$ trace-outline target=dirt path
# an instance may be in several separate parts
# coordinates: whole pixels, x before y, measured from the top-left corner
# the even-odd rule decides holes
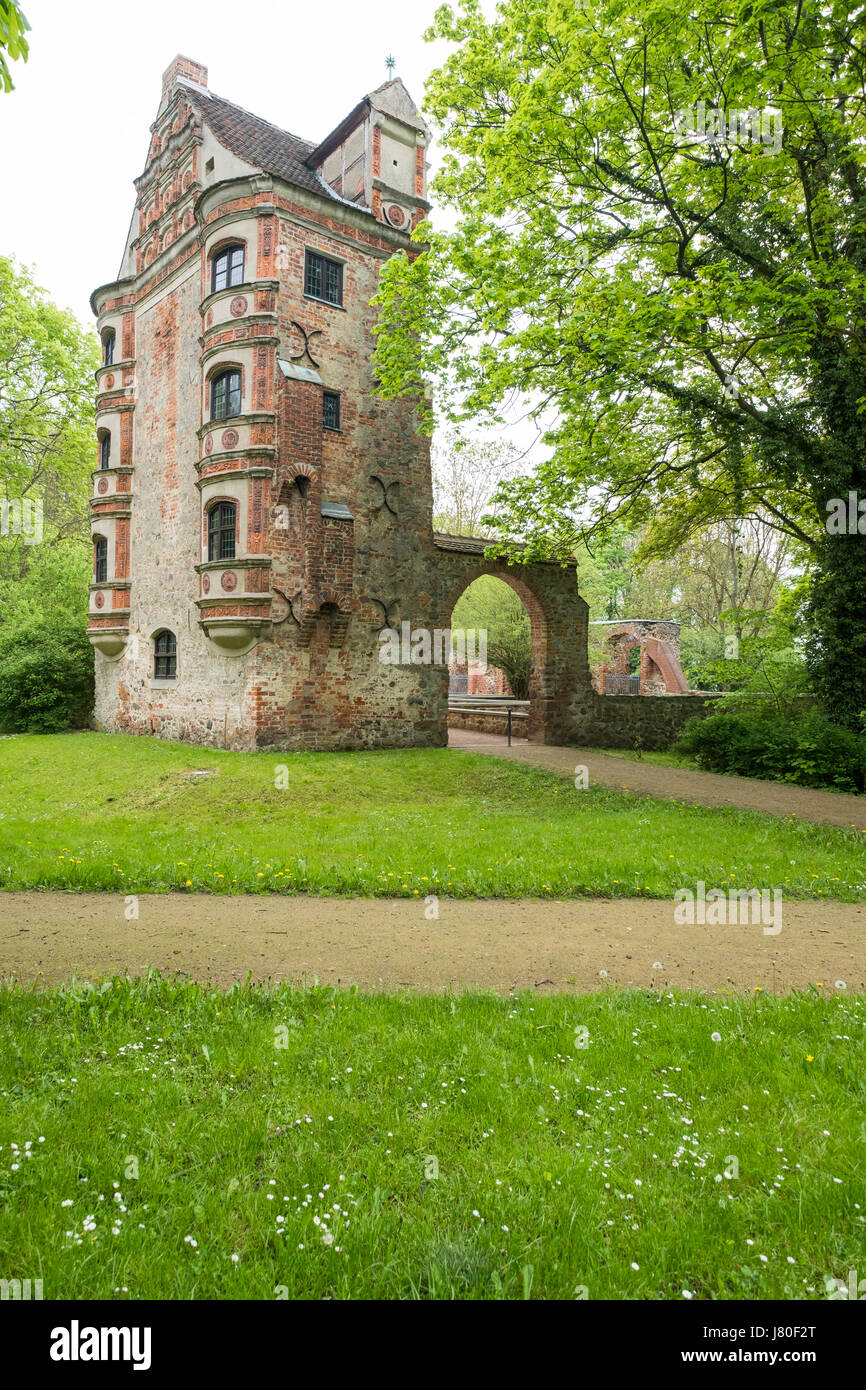
[[[616,788],[653,796],[714,806],[730,806],[812,821],[866,830],[866,798],[852,795],[686,769],[672,768],[601,754],[595,750],[534,744],[518,739],[510,749],[502,736],[461,729],[450,729],[449,747],[523,761],[572,777],[577,764],[587,766],[589,784]]]
[[[376,990],[487,987],[502,992],[515,988],[537,988],[544,991],[603,988],[613,983],[647,988],[651,983],[720,990],[785,989],[821,982],[830,993],[841,979],[851,992],[866,985],[866,905],[784,903],[782,933],[765,937],[760,925],[686,927],[675,925],[671,901],[439,901],[439,920],[426,920],[422,901],[330,898],[226,897],[172,894],[139,896],[139,920],[128,921],[120,894],[0,893],[0,974],[48,985],[75,976],[92,980],[115,973],[139,974],[150,966],[226,987],[251,972],[255,980],[312,980]]]

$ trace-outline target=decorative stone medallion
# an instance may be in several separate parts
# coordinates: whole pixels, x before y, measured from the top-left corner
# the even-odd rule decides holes
[[[406,220],[406,216],[402,208],[396,205],[390,205],[387,210],[387,216],[390,223],[396,227],[402,227]]]
[[[202,591],[205,595],[209,594],[210,590],[210,582],[209,578],[206,573],[202,578]]]
[[[99,591],[94,596],[94,607],[98,609],[102,609],[105,602],[105,597],[103,592]]]
[[[221,577],[221,586],[225,592],[232,592],[237,586],[237,577],[235,573],[231,571],[225,571]]]
[[[213,435],[207,435],[205,442],[205,452],[208,456],[212,453],[214,446]]]
[[[232,299],[229,308],[230,315],[236,318],[242,317],[247,313],[248,305],[247,299],[243,296],[237,296]]]
[[[103,385],[105,390],[112,390],[115,385],[115,377],[113,373],[107,373],[104,379]]]
[[[101,495],[108,493],[109,484],[107,478],[100,478],[97,483],[97,492]]]
[[[206,327],[209,328],[212,326],[214,317],[213,309],[209,309],[206,316]]]
[[[239,435],[236,429],[231,428],[226,430],[222,433],[221,440],[223,449],[228,450],[234,449],[237,445],[239,441]]]

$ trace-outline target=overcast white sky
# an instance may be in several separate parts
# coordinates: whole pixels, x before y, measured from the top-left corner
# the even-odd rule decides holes
[[[422,38],[439,0],[329,0],[329,4],[244,0],[150,0],[146,5],[114,0],[23,0],[22,7],[32,27],[30,59],[13,65],[14,92],[0,96],[0,144],[4,185],[0,202],[0,252],[35,268],[36,279],[57,302],[91,325],[89,295],[95,287],[116,277],[134,201],[133,178],[141,173],[161,92],[161,74],[178,52],[207,65],[211,90],[301,137],[320,141],[364,95],[386,79],[385,56],[396,57],[396,71],[420,106],[428,73],[447,52],[448,45],[425,43]]]

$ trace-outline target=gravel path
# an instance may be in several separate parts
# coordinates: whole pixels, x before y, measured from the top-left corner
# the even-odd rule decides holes
[[[561,991],[607,988],[612,984],[734,990],[803,988],[818,981],[829,994],[840,979],[851,993],[866,986],[866,907],[860,904],[785,902],[780,934],[766,937],[760,925],[683,927],[673,921],[673,902],[630,899],[609,901],[439,900],[439,919],[428,920],[420,900],[166,894],[140,895],[137,920],[126,920],[126,899],[119,894],[0,893],[0,974],[47,985],[75,976],[93,981],[112,974],[140,974],[150,966],[225,987],[252,974],[255,981],[296,979],[379,990],[487,987],[503,993],[515,988]]]
[[[515,740],[510,749],[502,736],[461,729],[450,729],[449,747],[526,762],[571,777],[578,764],[588,769],[589,784],[616,788],[652,796],[713,806],[730,806],[765,812],[780,816],[866,830],[866,797],[686,769],[673,768],[599,753],[595,750],[529,743],[525,740]]]

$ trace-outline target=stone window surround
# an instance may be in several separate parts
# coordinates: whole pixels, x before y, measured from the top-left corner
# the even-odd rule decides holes
[[[243,285],[247,283],[249,248],[246,238],[235,236],[228,236],[210,246],[207,253],[207,266],[206,283],[209,287],[208,297],[224,293],[230,289],[237,293]],[[243,273],[240,281],[232,284],[227,284],[219,289],[214,287],[215,263],[217,257],[232,248],[240,248],[243,252]]]
[[[219,561],[226,563],[233,563],[240,550],[242,509],[239,499],[232,495],[209,496],[203,506],[204,519],[203,524],[203,549],[205,561],[212,563]],[[214,509],[224,504],[232,505],[234,512],[234,555],[230,557],[216,557],[212,559],[209,555],[210,535],[210,520],[211,514]]]
[[[111,572],[109,567],[112,557],[110,553],[110,543],[109,536],[96,530],[91,536],[93,551],[92,584],[101,586],[109,582]],[[101,558],[105,565],[105,575],[101,578],[97,577],[100,558],[97,553],[98,545],[104,541],[104,554]]]
[[[170,690],[176,688],[179,682],[181,674],[181,656],[177,633],[174,628],[166,623],[162,623],[151,631],[149,639],[148,688]],[[171,632],[175,639],[175,669],[176,673],[173,678],[158,678],[154,675],[156,658],[155,647],[156,636],[165,631]]]
[[[95,540],[99,537],[105,538],[108,542],[107,567],[107,576],[106,583],[111,583],[116,573],[116,556],[115,552],[116,530],[116,517],[110,516],[98,516],[91,519],[91,540],[94,544],[94,563],[95,561]],[[95,568],[95,562],[91,574],[91,585],[96,587],[97,583],[94,577]]]
[[[229,421],[236,420],[245,413],[244,407],[247,396],[248,376],[246,364],[235,359],[217,359],[210,364],[205,375],[205,396],[203,416],[203,424],[220,425],[227,425]],[[212,399],[213,383],[216,377],[227,371],[238,371],[241,379],[240,400],[241,409],[237,414],[216,418],[212,415],[213,403]]]
[[[246,535],[249,511],[249,480],[245,475],[240,477],[227,486],[224,478],[218,474],[207,481],[213,484],[216,490],[206,492],[202,489],[201,500],[202,511],[201,532],[201,564],[219,564],[232,565],[247,554],[243,539]],[[221,502],[229,502],[235,505],[236,510],[235,523],[235,556],[233,560],[217,561],[208,561],[208,523],[210,509]]]
[[[96,472],[104,473],[110,469],[114,450],[114,440],[112,436],[112,431],[109,425],[101,425],[97,428],[98,456]]]

